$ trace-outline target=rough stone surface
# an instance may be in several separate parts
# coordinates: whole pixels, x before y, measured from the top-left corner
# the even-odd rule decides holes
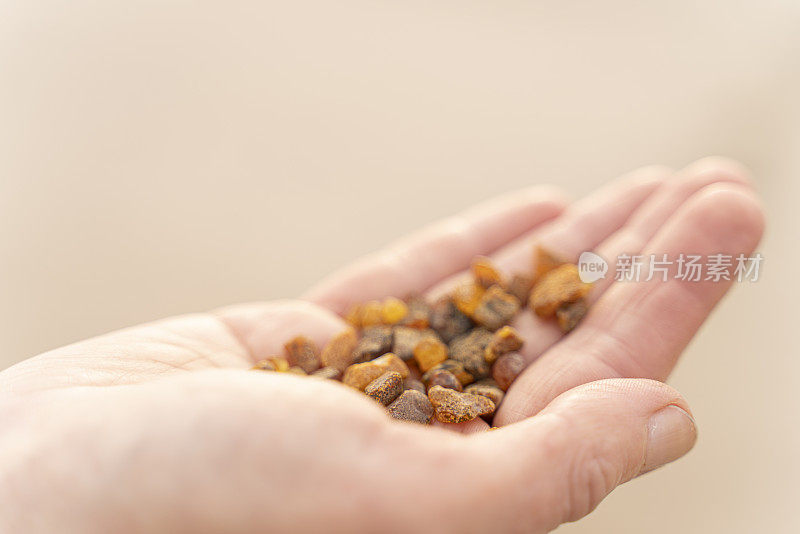
[[[492,337],[492,332],[482,328],[477,328],[466,334],[455,338],[450,344],[450,358],[462,364],[467,372],[471,374],[475,380],[479,380],[488,376],[490,371],[489,366],[485,359],[485,350]]]
[[[366,362],[350,365],[344,372],[342,382],[346,385],[362,391],[374,380],[388,371],[392,371],[396,372],[403,378],[408,377],[409,373],[408,367],[398,358],[393,354],[389,353],[379,358]]]
[[[444,342],[448,343],[458,336],[466,333],[472,328],[473,324],[472,320],[466,315],[460,311],[449,297],[445,297],[436,302],[432,307],[430,319],[431,326],[439,335]]]
[[[548,272],[535,284],[531,294],[529,304],[536,314],[542,317],[552,317],[556,312],[558,308],[567,303],[574,302],[585,296],[591,288],[591,284],[584,283],[580,279],[577,266],[573,264],[564,264]]]
[[[434,408],[426,395],[415,390],[410,389],[405,391],[393,402],[388,407],[388,414],[395,419],[422,424],[428,424],[433,416]]]
[[[392,327],[386,326],[373,326],[362,330],[362,336],[354,350],[353,363],[360,363],[373,359],[392,350],[393,334]]]
[[[483,415],[491,415],[495,409],[495,405],[489,398],[479,395],[459,392],[439,386],[433,386],[428,393],[428,397],[434,408],[437,419],[444,423],[462,423]]]
[[[494,404],[496,408],[499,407],[504,397],[504,392],[493,379],[484,379],[484,380],[470,385],[465,388],[464,392],[467,393],[484,396],[490,399]]]
[[[358,343],[358,336],[353,328],[348,328],[333,337],[324,348],[321,355],[321,364],[325,367],[332,367],[341,370],[354,363],[354,351]]]
[[[364,391],[367,396],[375,400],[384,406],[388,405],[396,399],[403,391],[403,378],[399,373],[392,371],[388,371],[368,384]]]

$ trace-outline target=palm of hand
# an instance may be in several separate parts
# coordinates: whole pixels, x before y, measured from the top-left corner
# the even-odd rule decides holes
[[[531,364],[509,391],[495,420],[507,428],[486,434],[482,420],[454,428],[473,436],[397,423],[387,418],[373,402],[336,384],[284,375],[242,372],[255,360],[277,353],[288,338],[301,332],[321,344],[345,326],[338,314],[353,302],[414,292],[438,295],[452,287],[476,254],[489,254],[507,273],[528,269],[534,242],[568,256],[593,249],[609,260],[621,253],[750,254],[763,232],[760,210],[741,170],[729,162],[706,159],[674,175],[660,168],[643,169],[566,208],[556,192],[540,187],[499,199],[443,222],[351,266],[310,291],[304,300],[245,305],[171,319],[118,332],[39,355],[0,374],[0,402],[10,424],[0,440],[0,453],[16,459],[13,466],[0,469],[0,501],[40,512],[6,518],[17,531],[46,531],[58,524],[61,532],[152,531],[352,530],[500,530],[544,531],[588,513],[616,485],[679,456],[691,447],[695,435],[692,424],[653,444],[654,413],[678,423],[686,404],[672,389],[648,379],[665,380],[683,348],[730,284],[713,283],[600,281],[592,294],[593,312],[564,340],[556,328],[526,312],[515,323],[526,341],[524,355]]]

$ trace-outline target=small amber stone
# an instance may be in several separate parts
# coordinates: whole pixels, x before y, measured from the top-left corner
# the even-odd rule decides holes
[[[492,286],[484,293],[478,306],[475,310],[472,316],[477,323],[491,330],[495,330],[510,322],[520,309],[520,302],[512,295],[505,292],[500,286]]]
[[[472,318],[476,310],[481,303],[481,299],[485,290],[481,285],[473,282],[469,282],[460,285],[456,287],[452,295],[453,301],[457,308],[468,317]]]
[[[388,371],[369,383],[366,387],[364,391],[367,396],[386,406],[395,400],[403,391],[403,379],[399,373],[392,371]]]
[[[353,352],[353,362],[358,363],[364,362],[386,353],[392,349],[393,337],[392,327],[386,326],[375,326],[366,328],[362,332],[362,336]]]
[[[388,353],[369,362],[378,365],[385,366],[387,370],[398,372],[403,378],[407,378],[410,373],[408,366],[402,360],[392,353]]]
[[[462,364],[467,372],[471,374],[475,380],[479,380],[488,376],[490,371],[489,366],[485,359],[485,350],[492,337],[492,333],[484,328],[475,328],[467,334],[458,337],[450,343],[450,358]]]
[[[494,404],[496,408],[499,407],[504,397],[504,392],[493,379],[486,379],[470,385],[464,390],[467,393],[484,396],[490,399]]]
[[[382,305],[382,321],[384,324],[391,325],[398,323],[407,316],[409,310],[405,302],[399,299],[390,296],[389,298],[385,299]]]
[[[477,256],[472,262],[471,269],[475,282],[484,288],[488,288],[494,285],[498,285],[503,286],[503,281],[501,273],[498,271],[489,258],[482,256]]]
[[[547,273],[534,287],[532,291],[529,304],[536,314],[542,317],[552,317],[560,306],[566,303],[574,302],[587,295],[592,286],[580,280],[577,266],[573,264],[565,264]]]
[[[523,345],[523,341],[516,330],[512,327],[508,326],[504,326],[495,332],[485,350],[484,354],[486,361],[490,364],[494,363],[499,357],[509,352],[518,351]]]
[[[417,345],[422,341],[427,339],[437,341],[439,340],[438,336],[433,330],[416,328],[404,325],[398,325],[393,328],[392,352],[405,361],[413,358],[414,350]]]
[[[586,314],[588,311],[588,305],[584,299],[580,298],[574,302],[561,305],[556,311],[556,317],[559,325],[563,332],[567,333],[574,329]]]
[[[290,374],[305,375],[309,374],[305,372],[305,370],[298,366],[291,366],[286,372]]]
[[[438,369],[426,375],[427,377],[426,384],[429,389],[435,386],[439,386],[458,391],[462,391],[463,387],[461,383],[454,374],[446,370]]]
[[[277,372],[288,372],[290,365],[287,359],[282,357],[272,357],[268,359],[271,361]]]
[[[510,386],[519,375],[525,369],[525,361],[521,355],[517,353],[508,353],[498,358],[492,367],[492,377],[503,391],[507,391]]]
[[[455,360],[449,359],[434,367],[427,372],[422,377],[422,381],[427,382],[436,370],[446,370],[453,374],[463,386],[472,383],[474,380],[474,376],[468,372],[467,372],[462,363]]]
[[[508,285],[507,292],[517,298],[520,302],[521,306],[526,306],[533,284],[533,276],[518,273],[514,275]]]
[[[467,332],[472,328],[473,324],[472,320],[466,315],[460,311],[448,296],[437,301],[432,307],[430,319],[430,325],[439,335],[444,342],[448,343],[454,338]]]
[[[485,396],[464,393],[438,386],[434,386],[428,392],[428,397],[434,408],[437,419],[444,423],[462,423],[483,415],[491,415],[495,409],[493,402]]]
[[[538,282],[546,274],[558,267],[567,263],[569,263],[566,260],[540,246],[537,246],[534,252],[534,282]]]
[[[354,350],[358,343],[358,336],[353,328],[348,328],[333,337],[325,346],[320,357],[322,366],[327,367],[333,367],[340,370],[344,369],[349,365],[353,363],[354,354]]]
[[[419,329],[427,329],[430,324],[430,307],[425,299],[420,296],[412,296],[407,300],[408,312],[406,316],[401,322],[402,325]]]
[[[383,320],[383,306],[378,300],[373,300],[364,303],[361,305],[360,316],[361,327],[364,328],[382,324]]]
[[[250,369],[255,370],[272,371],[276,371],[276,367],[270,359],[261,359]]]
[[[385,365],[377,364],[371,361],[351,365],[345,369],[342,380],[344,384],[359,390],[363,391],[368,384],[386,372],[389,368]]]
[[[448,353],[448,346],[437,339],[424,339],[418,343],[414,349],[413,354],[419,368],[423,373],[447,359]]]
[[[312,372],[320,367],[319,350],[316,344],[308,338],[304,336],[297,336],[284,345],[287,359],[291,366],[296,366],[301,368],[306,373]]]
[[[388,412],[391,417],[395,419],[417,423],[425,425],[429,423],[434,413],[434,409],[429,399],[424,393],[411,389],[407,389],[393,402],[388,407]]]
[[[339,369],[335,367],[327,366],[328,367],[323,367],[313,372],[311,376],[319,378],[330,379],[338,379],[342,373]]]

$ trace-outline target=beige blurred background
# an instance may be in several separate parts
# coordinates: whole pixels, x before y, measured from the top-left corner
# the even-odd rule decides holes
[[[800,437],[796,378],[800,365],[795,344],[797,287],[800,150],[800,6],[792,0],[739,2],[641,1],[562,2],[200,1],[19,0],[0,3],[0,368],[47,349],[133,323],[238,301],[293,296],[332,270],[414,228],[494,194],[533,183],[553,181],[578,196],[632,167],[655,162],[679,166],[707,153],[736,156],[753,169],[769,215],[761,282],[737,287],[697,337],[671,381],[691,401],[702,431],[697,448],[683,461],[619,488],[589,519],[560,529],[566,533],[791,533],[800,531],[797,515]]]

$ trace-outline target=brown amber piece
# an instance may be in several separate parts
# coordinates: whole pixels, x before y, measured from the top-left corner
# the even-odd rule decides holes
[[[523,341],[516,330],[512,327],[508,326],[504,326],[496,331],[486,347],[484,355],[487,363],[491,364],[495,362],[497,358],[507,353],[517,351],[523,346]]]
[[[403,392],[403,378],[399,373],[392,371],[388,371],[369,383],[363,392],[369,397],[386,406],[395,400]]]
[[[433,416],[434,409],[427,396],[423,393],[412,389],[408,389],[401,394],[395,401],[388,406],[388,412],[391,417],[395,419],[422,424],[428,424]]]
[[[573,264],[565,264],[547,273],[534,287],[532,291],[529,304],[536,314],[542,317],[550,317],[554,315],[557,309],[566,303],[574,302],[587,294],[591,288],[591,284],[584,283],[580,279],[577,266]]]
[[[534,273],[534,281],[537,282],[546,274],[558,267],[567,263],[569,263],[564,259],[540,246],[537,246],[534,252],[534,264],[535,268]]]
[[[430,322],[430,307],[424,298],[420,296],[412,296],[407,301],[408,312],[404,319],[401,322],[402,325],[413,328],[420,329],[428,329]]]
[[[504,397],[504,392],[493,379],[485,379],[470,385],[463,391],[466,393],[485,396],[493,402],[496,408],[499,407]]]
[[[446,360],[447,356],[448,346],[437,339],[422,339],[416,346],[413,351],[413,355],[421,372],[425,372],[437,365]]]
[[[450,345],[450,358],[462,364],[467,372],[471,374],[476,381],[489,376],[489,366],[485,359],[485,350],[492,337],[492,333],[484,328],[476,328],[467,334],[460,336],[452,341]]]
[[[450,372],[458,379],[462,386],[472,383],[474,380],[474,376],[466,371],[463,364],[455,360],[449,359],[451,360],[446,360],[440,364],[434,367],[422,376],[422,381],[427,383],[435,372],[439,370],[445,370]]]
[[[491,415],[495,409],[494,403],[488,398],[484,396],[459,392],[439,386],[433,386],[428,393],[428,397],[434,408],[437,419],[444,423],[462,423],[483,415]]]
[[[393,339],[392,328],[388,326],[374,326],[362,330],[362,336],[354,350],[352,362],[358,363],[370,360],[388,352],[392,349],[392,341]]]
[[[438,385],[439,386],[458,391],[462,391],[463,387],[461,383],[455,375],[447,370],[437,369],[426,375],[427,378],[425,382],[427,386],[428,390],[433,387]]]
[[[475,311],[480,304],[485,289],[479,284],[473,282],[469,282],[458,285],[453,292],[452,297],[454,303],[461,312],[469,317],[473,317]]]
[[[340,370],[345,369],[348,365],[352,364],[354,356],[353,352],[358,343],[358,336],[353,328],[349,328],[336,335],[327,343],[322,352],[321,357],[321,365],[325,367],[333,367]]]
[[[337,379],[341,376],[342,372],[339,368],[334,367],[326,366],[328,367],[323,367],[311,373],[311,376],[319,378],[330,379]]]
[[[433,330],[427,329],[420,329],[404,325],[402,326],[395,326],[393,330],[393,337],[392,352],[405,361],[413,358],[413,351],[418,344],[425,339],[438,340],[438,336]]]
[[[499,286],[491,286],[483,295],[480,303],[472,316],[475,321],[480,324],[491,330],[495,330],[508,323],[512,320],[520,308],[520,303],[514,296],[507,293]]]
[[[250,369],[255,370],[272,371],[276,371],[276,367],[270,359],[261,359]]]
[[[399,299],[392,297],[390,297],[384,300],[381,313],[382,317],[382,321],[384,324],[391,325],[398,323],[406,317],[409,311],[406,303]]]
[[[494,285],[503,285],[502,275],[501,274],[492,263],[489,258],[482,256],[477,256],[472,262],[471,269],[475,282],[484,288],[488,288]]]
[[[306,376],[308,373],[305,372],[305,370],[298,366],[291,366],[286,372],[290,374],[294,374]]]
[[[444,342],[448,343],[454,338],[467,332],[472,328],[473,324],[470,318],[459,310],[449,297],[445,297],[436,302],[432,307],[430,318],[430,325],[439,335]]]
[[[426,388],[422,381],[414,378],[409,377],[404,380],[404,384],[403,389],[406,390],[414,390],[424,394],[426,393]]]
[[[299,367],[306,373],[310,373],[319,368],[320,364],[319,354],[319,350],[316,344],[308,338],[304,336],[297,336],[284,345],[285,352],[290,365]]]
[[[499,357],[492,367],[492,377],[503,391],[507,391],[510,386],[519,375],[525,369],[525,361],[522,356],[517,353],[510,353]]]
[[[580,298],[574,302],[565,304],[559,307],[556,311],[556,317],[559,325],[563,332],[567,333],[574,329],[588,311],[588,306],[584,298]]]
[[[518,274],[520,273],[514,275],[508,285],[507,292],[517,298],[520,302],[521,306],[526,306],[533,284],[533,277],[526,274]]]

